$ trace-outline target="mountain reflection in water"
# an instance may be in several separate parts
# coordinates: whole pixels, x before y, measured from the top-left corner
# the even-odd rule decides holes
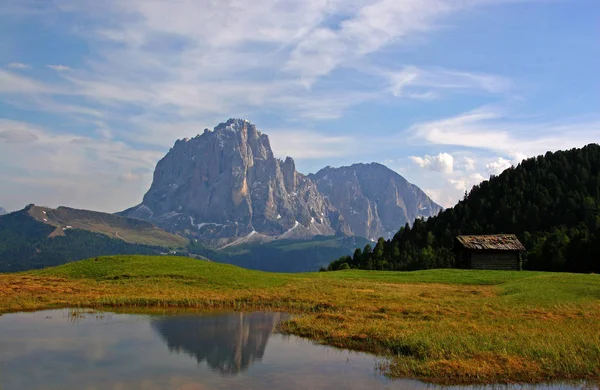
[[[163,339],[171,351],[182,352],[194,357],[199,364],[205,360],[209,367],[220,372],[225,375],[234,375],[246,370],[255,361],[263,358],[269,337],[277,323],[288,316],[280,313],[253,312],[255,313],[233,313],[213,315],[198,315],[163,317],[152,319],[151,326]]]

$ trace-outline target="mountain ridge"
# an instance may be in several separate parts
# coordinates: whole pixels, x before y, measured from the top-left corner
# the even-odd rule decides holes
[[[137,219],[120,216],[113,214],[60,206],[55,209],[31,204],[24,209],[29,215],[38,221],[54,227],[56,229],[51,233],[51,237],[63,236],[68,229],[79,229],[102,234],[128,243],[176,248],[187,246],[188,240],[165,231],[146,221]]]
[[[101,226],[105,231],[97,231],[87,230],[70,225],[61,225],[51,211],[52,209],[29,205],[23,209],[0,217],[0,272],[14,272],[47,267],[98,256],[109,255],[140,254],[157,255],[169,252],[169,248],[126,241],[121,237],[107,232],[108,225]],[[102,214],[109,220],[116,217],[112,214],[90,212],[95,216]],[[138,220],[130,220],[134,225],[147,224],[147,222]],[[139,237],[127,236],[135,241],[140,241]],[[68,223],[75,223],[76,219],[71,219]]]
[[[317,185],[319,189],[345,217],[355,235],[375,240],[379,237],[391,238],[398,230],[402,226],[407,223],[411,224],[416,218],[436,215],[442,208],[434,202],[417,186],[409,182],[399,174],[382,164],[374,163],[357,163],[347,166],[336,168],[328,166],[309,176]],[[365,215],[369,216],[366,220],[361,217]]]

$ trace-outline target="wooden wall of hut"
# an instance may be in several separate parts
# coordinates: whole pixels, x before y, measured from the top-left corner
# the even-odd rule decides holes
[[[475,269],[500,270],[520,270],[520,260],[518,252],[508,251],[472,251],[470,257],[470,268]]]

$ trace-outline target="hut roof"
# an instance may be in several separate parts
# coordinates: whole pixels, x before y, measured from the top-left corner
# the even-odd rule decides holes
[[[458,241],[464,248],[474,250],[495,250],[518,251],[525,251],[525,248],[514,234],[500,234],[498,235],[462,235],[456,237]]]

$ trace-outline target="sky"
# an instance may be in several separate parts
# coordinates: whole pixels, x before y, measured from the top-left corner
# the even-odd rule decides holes
[[[60,205],[113,212],[138,204],[149,187],[155,165],[178,138],[191,137],[232,117],[250,120],[269,136],[276,157],[294,157],[298,171],[308,174],[326,166],[341,166],[359,162],[381,162],[405,177],[446,208],[452,206],[468,189],[526,158],[550,151],[583,146],[600,140],[600,22],[600,3],[596,0],[252,0],[1,0],[0,15],[0,206],[13,211],[31,203],[53,207]]]

